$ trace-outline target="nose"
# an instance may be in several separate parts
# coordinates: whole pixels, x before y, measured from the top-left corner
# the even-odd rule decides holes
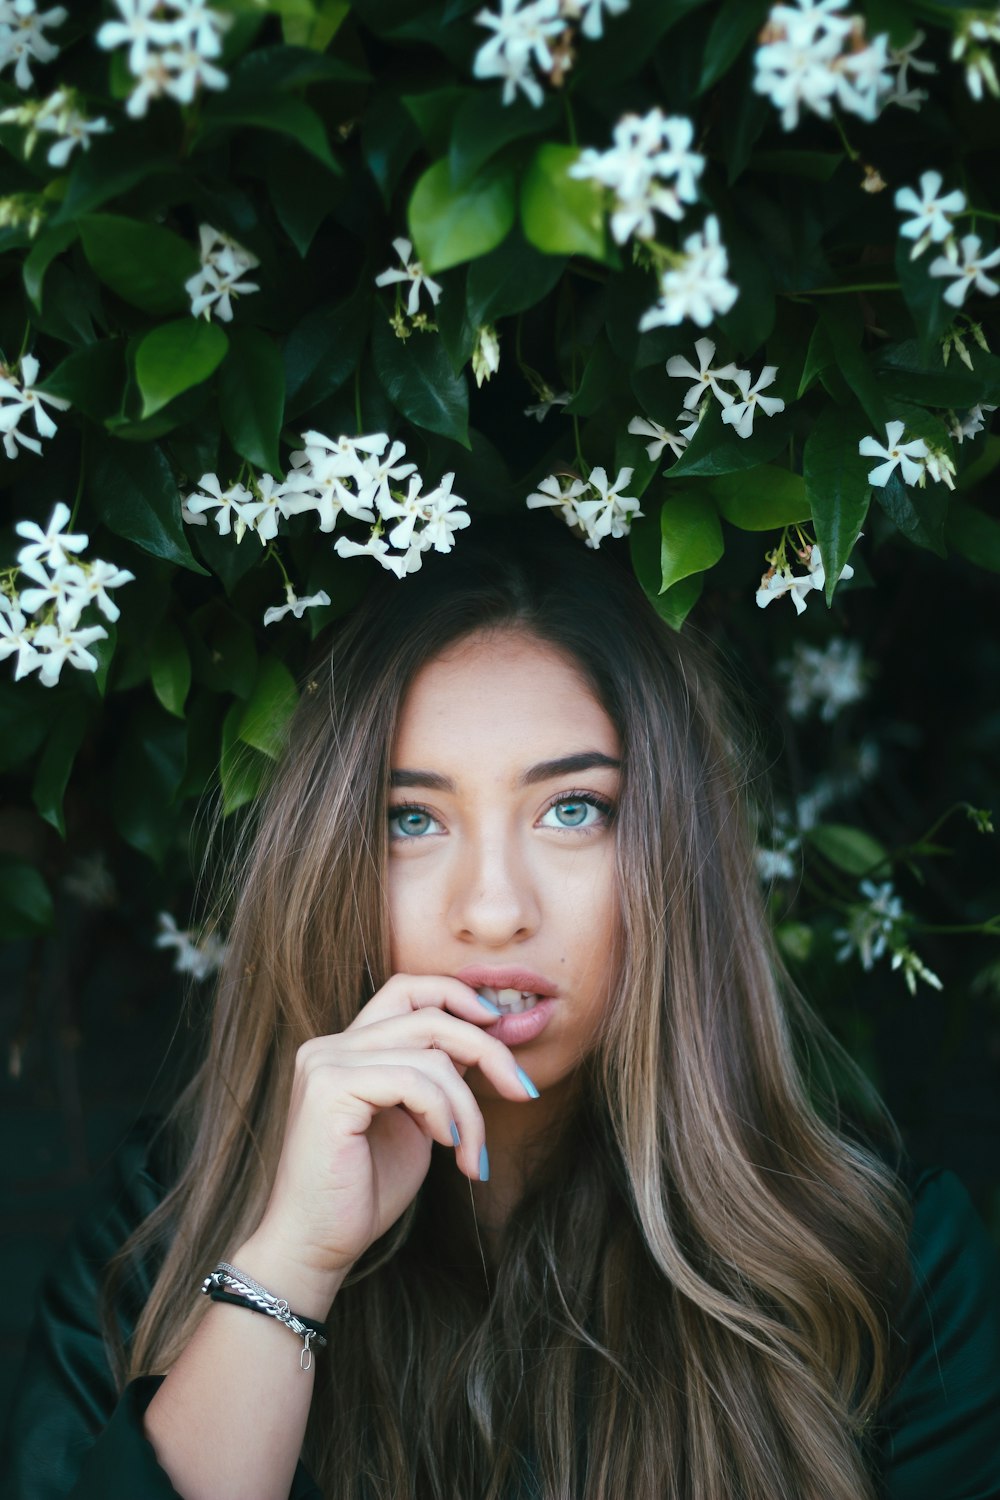
[[[494,826],[468,834],[453,865],[450,904],[453,929],[458,937],[486,948],[502,948],[515,939],[521,940],[538,929],[541,911],[536,879],[525,850],[513,836]]]

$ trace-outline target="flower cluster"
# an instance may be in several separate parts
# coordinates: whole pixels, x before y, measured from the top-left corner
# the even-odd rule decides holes
[[[455,532],[470,524],[464,500],[450,492],[455,474],[447,473],[436,487],[427,491],[414,463],[404,463],[405,444],[391,441],[386,433],[332,439],[315,430],[302,434],[304,448],[291,453],[288,477],[279,483],[269,472],[252,479],[249,489],[238,481],[223,489],[216,474],[203,474],[198,489],[182,499],[182,516],[190,524],[205,524],[205,512],[213,510],[220,535],[235,534],[238,543],[252,529],[264,545],[276,538],[279,522],[310,511],[318,515],[320,532],[333,532],[341,515],[373,525],[367,543],[358,543],[341,534],[333,549],[342,557],[369,555],[400,578],[420,568],[423,553],[432,548],[443,553],[452,550]],[[297,599],[292,592],[277,618],[293,609],[298,617],[313,603],[330,603],[328,598]],[[409,479],[405,494],[397,482]]]
[[[886,423],[886,441],[882,445],[875,436],[866,436],[859,441],[858,450],[861,455],[881,458],[882,462],[869,471],[867,478],[870,485],[884,487],[898,466],[904,484],[924,487],[928,476],[936,481],[945,483],[949,489],[954,489],[955,466],[951,458],[943,449],[931,447],[924,439],[918,437],[906,442],[902,441],[905,424],[897,420]]]
[[[587,481],[568,474],[546,476],[526,499],[527,508],[533,509],[551,506],[557,509],[563,520],[582,535],[589,547],[597,549],[605,536],[619,538],[628,534],[632,520],[642,518],[638,499],[622,493],[633,477],[633,468],[621,467],[614,483],[610,482],[604,467],[591,468]]]
[[[900,234],[915,241],[909,258],[916,259],[931,243],[940,244],[945,252],[930,263],[929,274],[936,277],[951,277],[952,281],[943,294],[944,300],[954,307],[961,307],[971,286],[986,295],[995,296],[1000,290],[1000,284],[984,273],[1000,264],[1000,247],[983,256],[981,237],[971,233],[958,239],[954,232],[953,218],[966,210],[966,195],[958,188],[940,197],[943,180],[939,172],[930,169],[920,176],[920,197],[913,188],[905,187],[897,191],[894,201],[898,210],[914,215],[900,226]]]
[[[655,461],[667,445],[677,457],[696,432],[713,396],[721,403],[723,420],[741,438],[750,438],[757,411],[769,417],[783,410],[785,405],[783,398],[761,394],[777,377],[777,366],[764,366],[755,382],[750,371],[730,362],[717,368],[712,365],[716,347],[711,339],[704,337],[695,342],[696,366],[684,356],[674,355],[666,362],[666,372],[672,377],[683,378],[691,382],[683,398],[683,408],[676,418],[677,432],[672,432],[658,424],[637,416],[629,422],[629,433],[653,436],[654,441],[647,446],[648,456]],[[721,381],[732,382],[737,388],[735,393],[724,388]]]
[[[641,333],[658,326],[675,326],[688,317],[700,327],[708,327],[718,315],[723,315],[731,309],[739,295],[739,290],[728,278],[728,253],[721,241],[718,219],[714,214],[707,216],[702,229],[685,238],[681,252],[652,244],[649,251],[663,264],[659,272],[660,298],[642,316],[638,326]]]
[[[797,614],[801,616],[806,606],[806,596],[813,591],[823,591],[826,581],[825,567],[819,543],[804,541],[800,547],[793,549],[797,558],[806,568],[805,573],[795,574],[787,557],[786,544],[784,538],[780,545],[765,556],[770,566],[763,575],[755,596],[757,605],[763,609],[774,599],[788,594],[791,598]],[[838,576],[838,581],[853,578],[854,568],[845,564]]]
[[[208,321],[214,313],[221,321],[231,321],[233,316],[232,297],[260,290],[258,284],[240,279],[243,273],[259,265],[259,259],[228,235],[203,222],[199,229],[201,269],[185,282],[185,288],[191,300],[191,312],[194,317],[204,316]]]
[[[36,522],[17,522],[16,533],[27,539],[17,556],[18,568],[8,570],[0,597],[0,659],[16,653],[15,681],[38,669],[40,682],[48,688],[56,684],[66,663],[81,670],[96,671],[99,661],[87,648],[109,634],[100,624],[81,628],[81,619],[87,607],[95,604],[108,621],[117,621],[121,611],[106,592],[134,579],[134,574],[99,559],[87,562],[78,557],[90,540],[86,534],[70,534],[63,531],[71,517],[69,507],[59,501],[44,531]],[[35,586],[18,590],[14,582],[18,571]]]
[[[963,14],[956,29],[951,51],[951,59],[964,62],[967,88],[976,101],[982,101],[984,86],[995,97],[1000,97],[1000,85],[992,57],[983,43],[1000,41],[1000,11],[995,10],[991,13],[985,12]]]
[[[644,115],[626,114],[613,129],[613,147],[603,153],[589,147],[569,169],[569,177],[595,180],[614,194],[615,205],[611,218],[611,230],[616,243],[623,244],[633,233],[641,239],[652,239],[655,235],[654,212],[660,212],[676,222],[684,217],[683,205],[697,202],[697,181],[705,167],[705,157],[689,149],[695,133],[691,120],[681,116],[665,116],[657,106]]]
[[[430,331],[436,327],[419,308],[420,290],[425,288],[433,306],[437,305],[442,292],[441,285],[426,275],[419,260],[412,261],[412,242],[403,236],[393,240],[393,246],[402,264],[400,268],[390,267],[375,277],[375,286],[397,285],[395,312],[391,322],[397,337],[406,339],[414,329]],[[409,283],[405,318],[402,311],[402,284]]]
[[[907,68],[934,73],[934,65],[913,56],[915,48],[925,39],[919,31],[904,48],[893,48],[887,33],[868,40],[862,15],[842,14],[847,0],[800,0],[797,5],[780,3],[772,6],[755,55],[754,90],[768,97],[781,112],[781,123],[787,132],[798,126],[800,108],[805,107],[824,118],[831,119],[833,104],[872,123],[890,102],[914,109],[927,97],[923,91],[907,89]]]
[[[35,389],[40,364],[34,355],[24,354],[19,363],[19,371],[0,364],[0,430],[6,455],[10,459],[17,457],[17,444],[37,454],[42,453],[39,438],[49,438],[55,434],[56,424],[44,408],[44,402],[59,410],[67,409],[70,402]],[[32,437],[20,430],[19,423],[32,415],[38,437]]]
[[[499,14],[483,8],[475,17],[476,23],[492,30],[494,35],[479,47],[473,65],[473,76],[483,79],[496,78],[503,80],[502,102],[505,106],[514,100],[520,89],[536,108],[544,101],[544,92],[531,64],[558,87],[574,61],[573,38],[576,24],[588,40],[598,40],[603,34],[604,9],[611,15],[623,14],[629,7],[629,0],[500,0]]]
[[[823,649],[799,642],[794,645],[791,657],[779,661],[775,667],[776,675],[787,678],[787,708],[793,718],[803,720],[817,707],[821,722],[832,723],[843,707],[864,697],[867,690],[867,675],[860,644],[842,637],[833,637]]]
[[[56,6],[40,13],[34,0],[0,0],[0,74],[13,64],[15,85],[24,91],[33,85],[32,62],[48,63],[58,55],[60,48],[45,36],[45,29],[59,26],[67,19],[68,11],[64,6]]]
[[[195,980],[201,981],[211,976],[220,968],[225,958],[227,949],[225,943],[213,929],[199,934],[192,930],[180,930],[174,917],[169,912],[162,912],[158,914],[159,933],[154,939],[154,946],[158,948],[172,948],[177,952],[173,967],[175,972],[191,974]]]
[[[845,962],[856,952],[865,970],[870,971],[876,961],[889,951],[893,952],[892,969],[903,967],[905,981],[911,994],[915,993],[917,977],[939,990],[943,988],[941,980],[926,967],[904,940],[911,921],[890,881],[876,886],[872,880],[861,880],[858,891],[866,900],[849,906],[846,926],[834,931],[834,939],[841,944],[835,955],[838,962]]]
[[[46,159],[49,165],[58,169],[66,166],[72,151],[78,146],[89,150],[91,134],[110,132],[111,126],[104,117],[89,121],[79,107],[79,97],[76,91],[60,88],[43,101],[28,101],[0,112],[0,124],[15,124],[25,128],[24,155],[29,157],[40,133],[55,134],[60,138],[49,149]]]
[[[106,21],[96,33],[96,45],[106,50],[128,46],[128,69],[138,81],[126,104],[126,111],[133,119],[146,115],[151,100],[167,95],[183,104],[191,104],[198,88],[221,89],[228,87],[228,75],[212,61],[222,54],[222,36],[233,18],[213,9],[207,0],[112,0],[122,19]]]

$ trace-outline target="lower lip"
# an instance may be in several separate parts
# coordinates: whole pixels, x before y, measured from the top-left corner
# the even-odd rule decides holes
[[[488,1035],[494,1036],[507,1045],[512,1046],[529,1042],[539,1035],[547,1025],[555,1004],[553,998],[540,999],[530,1010],[506,1016],[485,1029]]]

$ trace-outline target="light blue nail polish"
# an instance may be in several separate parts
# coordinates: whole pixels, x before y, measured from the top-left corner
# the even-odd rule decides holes
[[[479,1166],[479,1176],[481,1181],[485,1181],[489,1179],[489,1160],[486,1145],[484,1144],[481,1150]]]
[[[485,997],[477,993],[477,998],[484,1007],[494,1016],[500,1017],[503,1013],[496,1005]]]
[[[531,1098],[536,1098],[540,1097],[538,1090],[525,1071],[518,1066],[517,1071],[519,1079]]]
[[[461,1145],[458,1129],[456,1124],[453,1120],[450,1124],[451,1133],[454,1145],[457,1150]]]

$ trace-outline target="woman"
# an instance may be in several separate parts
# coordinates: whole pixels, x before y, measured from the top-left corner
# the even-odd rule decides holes
[[[916,1174],[877,1098],[863,1123],[843,1116],[829,1063],[863,1080],[786,980],[769,937],[747,832],[746,779],[730,702],[700,646],[663,626],[614,550],[590,551],[548,516],[520,523],[515,537],[482,518],[459,548],[402,582],[384,576],[307,677],[286,756],[234,866],[229,943],[205,1065],[118,1195],[52,1275],[12,1429],[16,1496],[96,1496],[481,1500],[654,1500],[956,1500],[1000,1494],[1000,1305],[995,1254],[956,1177],[940,1170]],[[114,1373],[100,1336],[97,1288],[116,1249],[105,1309],[117,1348]]]

